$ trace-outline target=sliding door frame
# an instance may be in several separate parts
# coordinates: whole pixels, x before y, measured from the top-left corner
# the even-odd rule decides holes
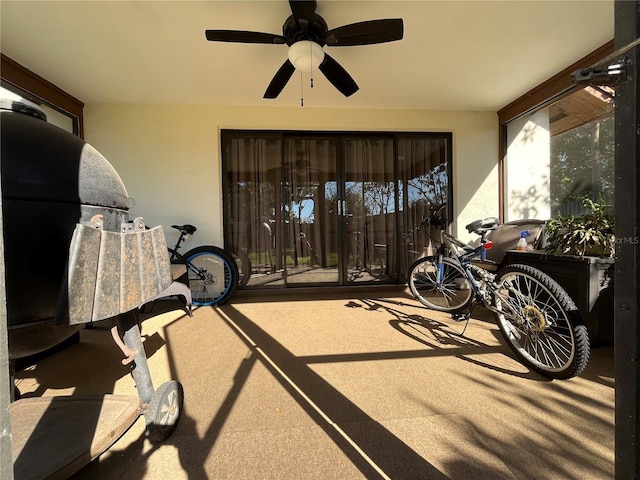
[[[280,140],[280,166],[285,156],[285,144],[287,139],[336,138],[336,156],[337,196],[342,199],[346,199],[345,145],[349,139],[385,139],[393,141],[393,180],[398,190],[402,190],[402,197],[396,190],[394,202],[395,213],[394,217],[396,242],[394,247],[395,263],[406,269],[407,257],[405,252],[401,251],[400,236],[407,234],[403,231],[416,225],[406,225],[402,218],[410,201],[407,194],[407,183],[402,181],[401,162],[398,157],[398,142],[414,139],[419,140],[442,140],[446,150],[442,153],[444,159],[447,181],[446,192],[447,198],[444,210],[446,217],[445,229],[449,231],[453,220],[453,156],[452,152],[453,136],[452,132],[400,132],[378,131],[305,131],[283,130],[241,130],[225,129],[220,132],[222,155],[223,189],[223,224],[225,248],[229,251],[234,251],[233,236],[230,228],[232,213],[229,205],[232,192],[231,181],[228,174],[232,167],[227,163],[231,161],[229,150],[232,140],[240,138]],[[346,228],[343,219],[339,217],[337,226],[340,259],[338,283],[328,283],[327,286],[337,286],[354,285],[346,279],[346,247],[345,234]],[[276,253],[282,251],[283,232],[282,225],[273,225],[276,229]],[[381,283],[402,283],[406,281],[406,277],[397,275]],[[274,207],[282,213],[282,191],[277,191],[275,201],[280,203]],[[315,286],[315,283],[294,285],[297,286]],[[281,259],[277,259],[279,267],[283,267]],[[286,275],[284,281],[286,287],[295,286],[287,284]],[[403,260],[399,258],[404,255]]]

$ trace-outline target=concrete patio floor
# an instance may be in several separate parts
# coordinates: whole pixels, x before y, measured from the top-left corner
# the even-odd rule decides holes
[[[614,475],[614,403],[613,348],[595,348],[585,373],[569,381],[550,381],[519,364],[504,344],[490,312],[477,308],[463,338],[455,333],[464,327],[442,314],[425,310],[403,290],[377,293],[283,296],[276,292],[254,298],[239,296],[223,307],[198,307],[190,319],[175,301],[157,302],[152,311],[143,315],[142,334],[155,387],[172,378],[182,383],[185,394],[183,415],[174,434],[162,444],[153,445],[144,437],[144,420],[140,418],[109,450],[74,475],[72,479],[258,479],[335,480],[388,478],[400,480],[425,479],[577,479],[612,479]],[[17,373],[17,384],[24,397],[96,393],[137,394],[128,368],[121,365],[122,354],[110,338],[109,325],[82,330],[80,342]]]

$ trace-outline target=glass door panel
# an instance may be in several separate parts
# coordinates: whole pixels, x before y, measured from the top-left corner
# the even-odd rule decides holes
[[[225,159],[225,246],[236,258],[240,270],[240,286],[267,286],[283,284],[283,267],[276,254],[276,246],[278,242],[276,235],[277,219],[280,210],[281,192],[280,188],[282,176],[281,168],[282,142],[277,138],[230,137],[223,142]]]
[[[420,257],[430,255],[440,241],[441,230],[445,229],[450,222],[450,199],[449,165],[450,153],[448,147],[448,139],[440,137],[415,137],[398,139],[398,198],[399,208],[402,213],[399,217],[400,238],[403,244],[399,250],[398,261],[398,270],[401,278],[406,279],[406,273],[413,262]]]
[[[343,219],[345,228],[344,275],[343,279],[345,284],[386,281],[395,276],[395,256],[396,242],[395,237],[396,185],[394,181],[394,151],[392,138],[353,139],[347,137],[344,148],[344,200]]]
[[[282,249],[286,274],[287,285],[338,283],[339,243],[337,219],[338,186],[337,171],[337,139],[319,138],[286,138],[285,142],[283,167],[284,175],[282,187],[283,194],[282,215],[283,242]]]

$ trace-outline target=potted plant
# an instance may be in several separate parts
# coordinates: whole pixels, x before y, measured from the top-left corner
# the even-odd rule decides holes
[[[565,216],[560,215],[546,223],[545,232],[548,237],[547,253],[568,254],[581,256],[595,256],[603,258],[613,257],[615,251],[614,218],[609,212],[611,206],[607,204],[601,196],[598,203],[588,198],[583,199],[583,205],[590,212],[579,217],[571,215]]]

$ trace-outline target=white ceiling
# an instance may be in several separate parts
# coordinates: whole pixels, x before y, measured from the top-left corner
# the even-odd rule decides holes
[[[206,42],[204,29],[238,29],[281,34],[284,21],[290,14],[288,1],[58,1],[0,0],[1,52],[88,104],[108,102],[171,104],[267,105],[300,105],[301,77],[296,73],[275,101],[261,98],[271,79],[287,56],[287,46]],[[368,46],[325,48],[352,76],[361,89],[349,98],[343,97],[319,72],[314,75],[314,89],[304,82],[305,106],[485,111],[496,111],[546,79],[613,38],[613,1],[417,1],[363,1],[319,0],[316,12],[324,18],[330,29],[349,23],[380,18],[403,18],[405,33],[402,41]]]

